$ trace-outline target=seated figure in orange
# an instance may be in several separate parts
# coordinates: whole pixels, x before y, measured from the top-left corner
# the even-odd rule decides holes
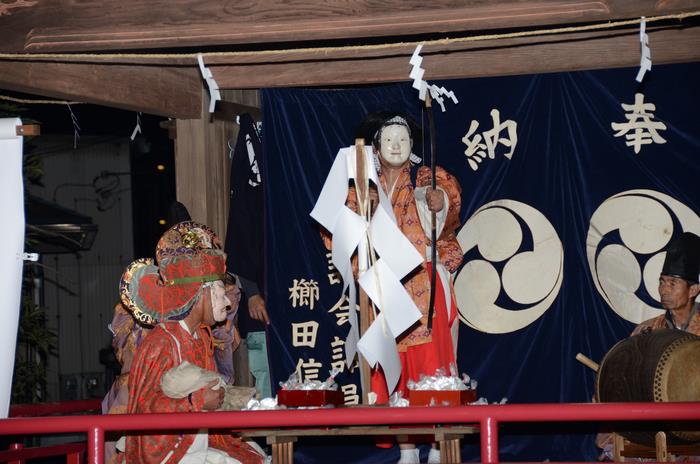
[[[128,413],[198,412],[215,410],[222,404],[224,391],[217,380],[182,397],[167,396],[160,384],[166,373],[186,362],[205,370],[216,372],[213,343],[209,327],[225,320],[231,303],[227,297],[223,281],[226,277],[225,255],[218,238],[207,226],[188,221],[177,224],[164,233],[157,245],[155,262],[151,259],[139,259],[128,266],[120,282],[120,295],[122,302],[138,321],[154,327],[138,346],[132,362],[128,382]],[[131,434],[126,438],[125,461],[144,463],[203,463],[214,460],[223,463],[262,463],[264,457],[244,441],[225,433],[210,434],[201,430],[195,433],[172,433],[164,435]]]

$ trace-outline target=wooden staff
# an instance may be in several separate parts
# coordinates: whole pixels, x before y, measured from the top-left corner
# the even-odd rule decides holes
[[[429,307],[428,315],[427,328],[429,332],[432,330],[432,321],[434,312],[436,285],[436,281],[437,255],[436,250],[437,246],[436,219],[436,213],[431,210],[431,271]],[[434,192],[436,188],[436,140],[430,93],[428,92],[426,96],[425,104],[429,125],[431,144],[431,187]]]
[[[577,360],[597,373],[599,369],[599,364],[595,362],[581,353],[576,354],[576,360]]]
[[[368,205],[369,212],[373,206],[368,202],[369,190],[369,183],[366,173],[364,140],[360,138],[355,140],[356,154],[356,170],[355,185],[358,204],[358,208],[361,214],[366,215],[367,211],[364,210],[364,205]],[[360,322],[360,337],[362,337],[372,322],[374,316],[368,296],[361,286],[359,288]],[[369,404],[369,400],[368,396],[371,389],[370,383],[371,377],[371,368],[363,356],[358,352],[361,375],[361,383],[363,404]],[[360,272],[364,270],[358,269],[358,277]],[[368,243],[367,251],[371,245]]]

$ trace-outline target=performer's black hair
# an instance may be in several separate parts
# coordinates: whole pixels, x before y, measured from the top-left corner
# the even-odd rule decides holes
[[[170,205],[168,210],[167,219],[167,228],[171,227],[181,222],[188,221],[192,220],[190,215],[187,209],[181,202],[177,201],[173,201]]]

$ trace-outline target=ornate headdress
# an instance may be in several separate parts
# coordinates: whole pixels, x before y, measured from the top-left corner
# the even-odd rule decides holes
[[[205,283],[224,279],[226,271],[226,254],[222,251],[220,241],[214,232],[206,226],[192,221],[186,221],[175,225],[165,232],[158,242],[155,255],[156,261],[150,258],[138,259],[128,266],[120,281],[119,292],[122,303],[133,313],[136,319],[145,324],[153,325],[161,321],[183,319],[189,312],[200,296],[202,288]]]

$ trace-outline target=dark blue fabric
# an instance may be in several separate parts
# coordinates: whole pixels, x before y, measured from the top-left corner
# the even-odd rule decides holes
[[[541,211],[555,228],[564,246],[564,279],[558,297],[542,317],[523,329],[502,335],[486,334],[461,325],[458,361],[460,370],[479,380],[479,394],[494,402],[506,397],[510,403],[588,402],[594,393],[594,373],[574,360],[579,351],[599,361],[610,347],[631,332],[634,325],[615,314],[593,286],[586,255],[586,239],[591,215],[605,199],[629,189],[652,189],[672,196],[698,213],[700,209],[700,137],[699,91],[700,63],[654,67],[641,87],[633,81],[637,69],[625,69],[446,81],[437,83],[455,92],[461,102],[442,113],[435,107],[439,164],[457,177],[462,185],[462,222],[483,205],[498,198],[522,201]],[[338,149],[353,143],[353,129],[369,111],[388,109],[404,110],[428,127],[414,90],[407,84],[329,90],[275,89],[262,91],[266,203],[267,303],[273,320],[270,345],[274,386],[293,372],[299,359],[321,362],[320,377],[325,378],[330,368],[333,337],[345,338],[349,325],[337,326],[336,317],[328,312],[340,295],[341,285],[329,283],[326,254],[316,224],[309,216]],[[559,426],[512,425],[501,428],[501,460],[568,459],[594,459],[593,426]],[[476,172],[468,167],[462,141],[472,119],[480,122],[479,132],[492,128],[489,111],[497,107],[503,120],[517,120],[519,140],[512,160],[506,160],[502,144],[493,160],[486,159]],[[645,101],[656,104],[655,120],[664,122],[668,129],[660,134],[669,142],[644,146],[638,155],[610,128],[610,123],[626,121],[621,103],[632,104],[637,91],[645,93]],[[333,447],[307,442],[296,448],[298,462],[396,462],[398,450],[381,451],[371,446],[355,447],[346,454]],[[292,307],[289,292],[294,278],[317,281],[321,298],[313,307]],[[315,347],[293,347],[291,324],[314,320],[320,324]],[[464,446],[464,460],[479,460],[478,440]],[[359,381],[359,376],[343,373],[338,380],[342,385]]]
[[[239,131],[231,162],[230,179],[230,206],[228,218],[227,233],[224,247],[227,254],[227,270],[242,278],[242,296],[238,311],[237,327],[242,338],[246,337],[249,332],[265,331],[267,325],[251,318],[248,310],[247,299],[254,295],[256,285],[260,291],[264,281],[264,264],[260,257],[264,255],[264,223],[263,218],[264,194],[258,172],[254,167],[262,153],[261,140],[255,126],[255,122],[249,114],[239,116]],[[253,162],[250,161],[248,143],[254,156]]]

